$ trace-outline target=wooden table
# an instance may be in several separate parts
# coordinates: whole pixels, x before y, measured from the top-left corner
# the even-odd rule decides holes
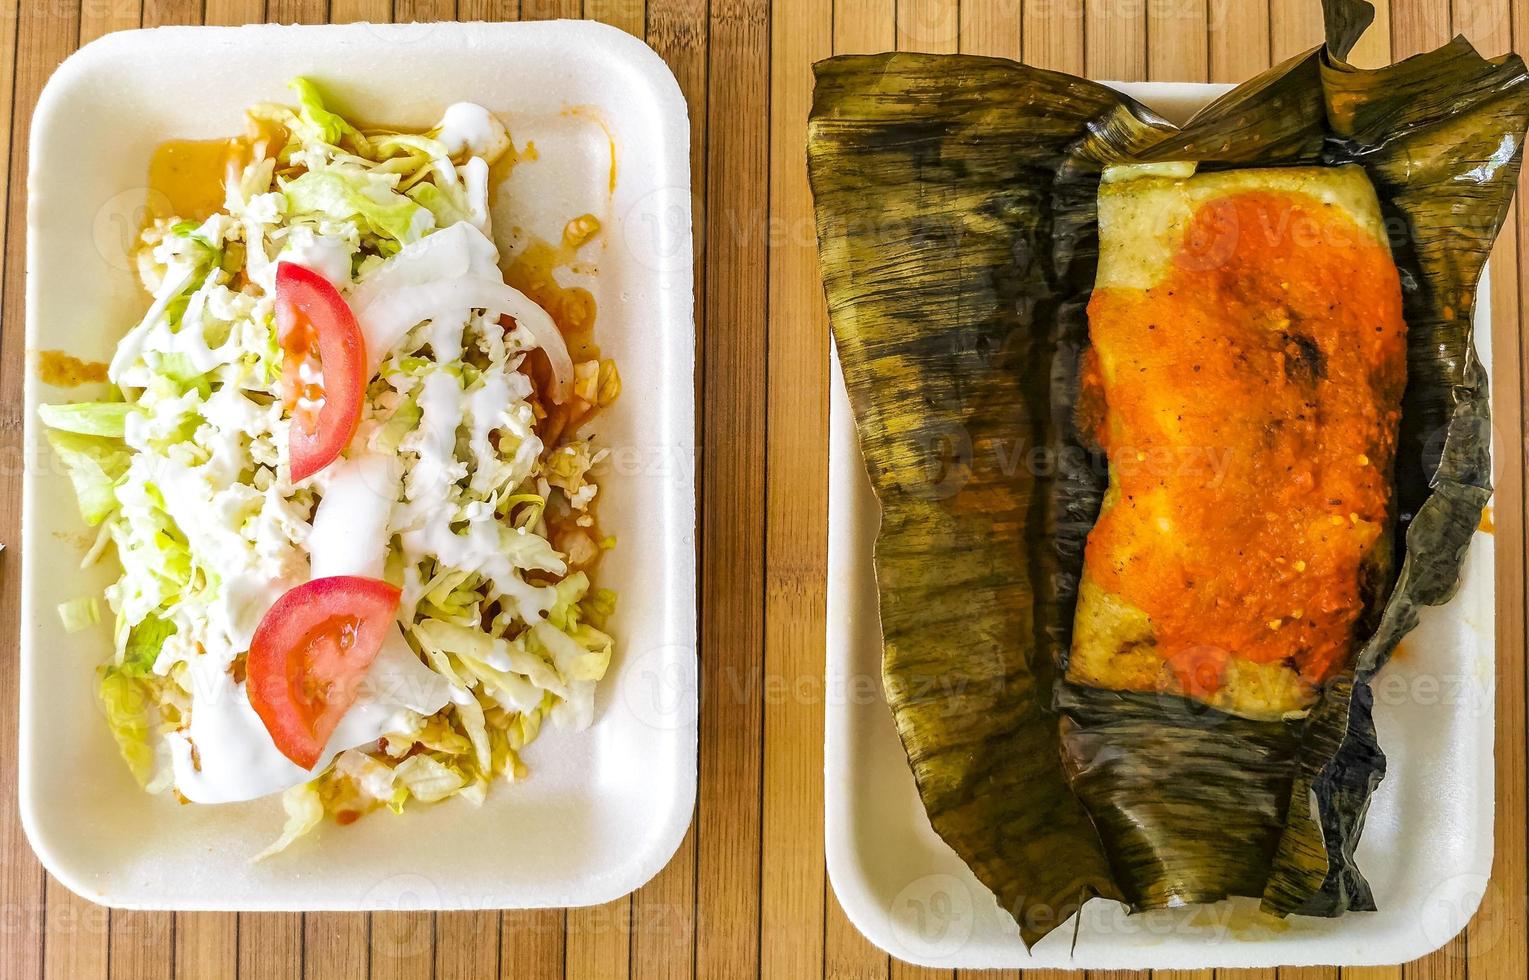
[[[109,31],[162,24],[590,17],[641,35],[670,63],[691,105],[696,204],[702,546],[700,794],[693,828],[666,871],[630,897],[599,908],[526,913],[176,914],[109,911],[78,899],[42,872],[20,830],[15,813],[15,718],[0,726],[0,978],[213,977],[537,977],[898,978],[951,973],[909,968],[871,947],[846,920],[825,880],[822,819],[823,663],[828,330],[816,265],[803,144],[812,62],[831,54],[899,49],[989,53],[1105,79],[1236,81],[1321,41],[1318,0],[776,0],[553,0],[93,0],[0,0],[0,160],[1,197],[6,202],[0,436],[0,571],[0,637],[17,635],[27,135],[37,94],[54,67],[77,46]],[[1518,247],[1529,246],[1529,221],[1510,218],[1493,260],[1494,389],[1498,447],[1498,703],[1496,861],[1492,886],[1471,928],[1441,952],[1405,967],[1340,971],[1344,980],[1525,980],[1526,964],[1524,355]],[[1529,44],[1529,0],[1380,0],[1378,22],[1362,42],[1355,60],[1375,65],[1438,45],[1459,31],[1489,55]],[[13,655],[0,660],[0,706],[15,711],[18,669]],[[1278,970],[1279,978],[1338,978],[1337,969]]]

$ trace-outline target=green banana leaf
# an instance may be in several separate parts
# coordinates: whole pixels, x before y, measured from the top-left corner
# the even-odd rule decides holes
[[[1370,797],[1386,765],[1371,719],[1370,681],[1425,605],[1447,601],[1491,486],[1487,386],[1470,337],[1477,279],[1512,198],[1529,107],[1529,78],[1516,55],[1486,62],[1463,39],[1386,69],[1362,72],[1341,61],[1374,14],[1361,0],[1326,3],[1329,43],[1239,85],[1178,130],[1127,97],[1083,79],[991,58],[903,54],[839,57],[819,63],[807,151],[829,314],[867,468],[883,513],[876,549],[887,697],[931,824],[1015,918],[1027,944],[1043,936],[1092,895],[1123,901],[1136,911],[1249,894],[1277,914],[1335,915],[1374,904],[1353,856]],[[1403,282],[1410,364],[1396,474],[1399,513],[1395,581],[1373,595],[1368,639],[1306,720],[1270,723],[1231,717],[1186,699],[1095,690],[1063,682],[1083,548],[1105,485],[1105,464],[1074,427],[1079,359],[1087,344],[1086,306],[1096,271],[1098,174],[1110,162],[1195,159],[1203,169],[1353,162],[1365,167],[1380,196]]]

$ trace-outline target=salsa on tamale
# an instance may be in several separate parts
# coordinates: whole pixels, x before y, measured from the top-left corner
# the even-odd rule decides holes
[[[1358,166],[1239,170],[1194,174],[1192,164],[1108,168],[1099,189],[1099,264],[1088,313],[1091,348],[1084,369],[1084,423],[1109,457],[1109,482],[1097,524],[1088,536],[1068,679],[1098,688],[1180,694],[1233,714],[1258,719],[1290,717],[1311,708],[1323,682],[1348,661],[1360,638],[1361,618],[1389,577],[1393,466],[1406,372],[1406,336],[1399,279],[1370,182]]]

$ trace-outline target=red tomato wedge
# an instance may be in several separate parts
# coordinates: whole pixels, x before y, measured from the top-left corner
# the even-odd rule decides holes
[[[309,477],[339,456],[355,433],[360,417],[367,379],[364,339],[352,310],[331,283],[318,273],[295,263],[280,262],[277,269],[275,310],[279,341],[284,352],[282,387],[285,404],[292,415],[289,444],[291,478],[295,483]]]
[[[246,665],[246,688],[251,703],[281,753],[307,770],[315,765],[339,722],[356,699],[360,685],[393,624],[401,591],[384,581],[358,576],[336,576],[312,580],[285,593],[266,613],[252,638]]]

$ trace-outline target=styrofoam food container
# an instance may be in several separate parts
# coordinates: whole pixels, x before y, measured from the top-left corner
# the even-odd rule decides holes
[[[1259,914],[1252,899],[1126,917],[1120,904],[1096,900],[1085,905],[1073,950],[1075,919],[1060,927],[1026,953],[1013,920],[930,826],[880,688],[881,635],[872,555],[880,512],[863,466],[843,378],[835,356],[832,388],[827,626],[826,819],[827,865],[835,891],[849,917],[871,941],[900,959],[935,967],[1125,969],[1389,964],[1410,961],[1445,944],[1465,926],[1486,888],[1493,846],[1494,602],[1493,537],[1479,532],[1471,545],[1459,594],[1446,606],[1423,610],[1422,621],[1377,679],[1375,716],[1389,771],[1373,800],[1358,853],[1361,868],[1374,888],[1379,911],[1326,919],[1292,917],[1281,922]],[[1177,122],[1230,87],[1204,84],[1136,83],[1115,86]],[[1488,283],[1482,279],[1475,332],[1483,361],[1489,368]]]
[[[139,790],[119,756],[93,695],[96,666],[111,654],[109,625],[73,636],[64,635],[54,606],[72,597],[94,593],[117,573],[110,566],[78,572],[83,528],[65,475],[48,451],[36,420],[37,403],[95,396],[88,388],[61,391],[39,383],[29,361],[25,395],[28,462],[24,489],[19,801],[23,825],[44,866],[69,888],[92,901],[123,907],[197,909],[458,909],[584,905],[612,900],[647,882],[673,854],[691,820],[696,782],[695,548],[693,402],[694,338],[687,115],[674,77],[651,48],[618,30],[592,23],[541,23],[174,28],[111,34],[69,57],[44,89],[33,123],[29,185],[27,345],[102,361],[146,307],[128,256],[141,217],[149,153],[162,140],[237,135],[249,103],[293,98],[284,84],[297,74],[311,77],[348,113],[367,121],[425,128],[453,101],[479,101],[507,121],[518,148],[534,140],[538,158],[517,164],[498,196],[493,226],[503,251],[519,229],[556,242],[566,220],[589,211],[602,218],[604,235],[580,254],[599,268],[586,282],[598,301],[597,339],[624,375],[624,395],[594,428],[597,443],[614,451],[601,470],[601,520],[620,543],[603,561],[598,581],[619,591],[616,659],[599,689],[595,724],[573,735],[549,726],[525,754],[530,776],[514,786],[497,780],[481,809],[461,799],[323,828],[270,861],[248,863],[283,825],[279,798],[222,806],[187,806]]]

